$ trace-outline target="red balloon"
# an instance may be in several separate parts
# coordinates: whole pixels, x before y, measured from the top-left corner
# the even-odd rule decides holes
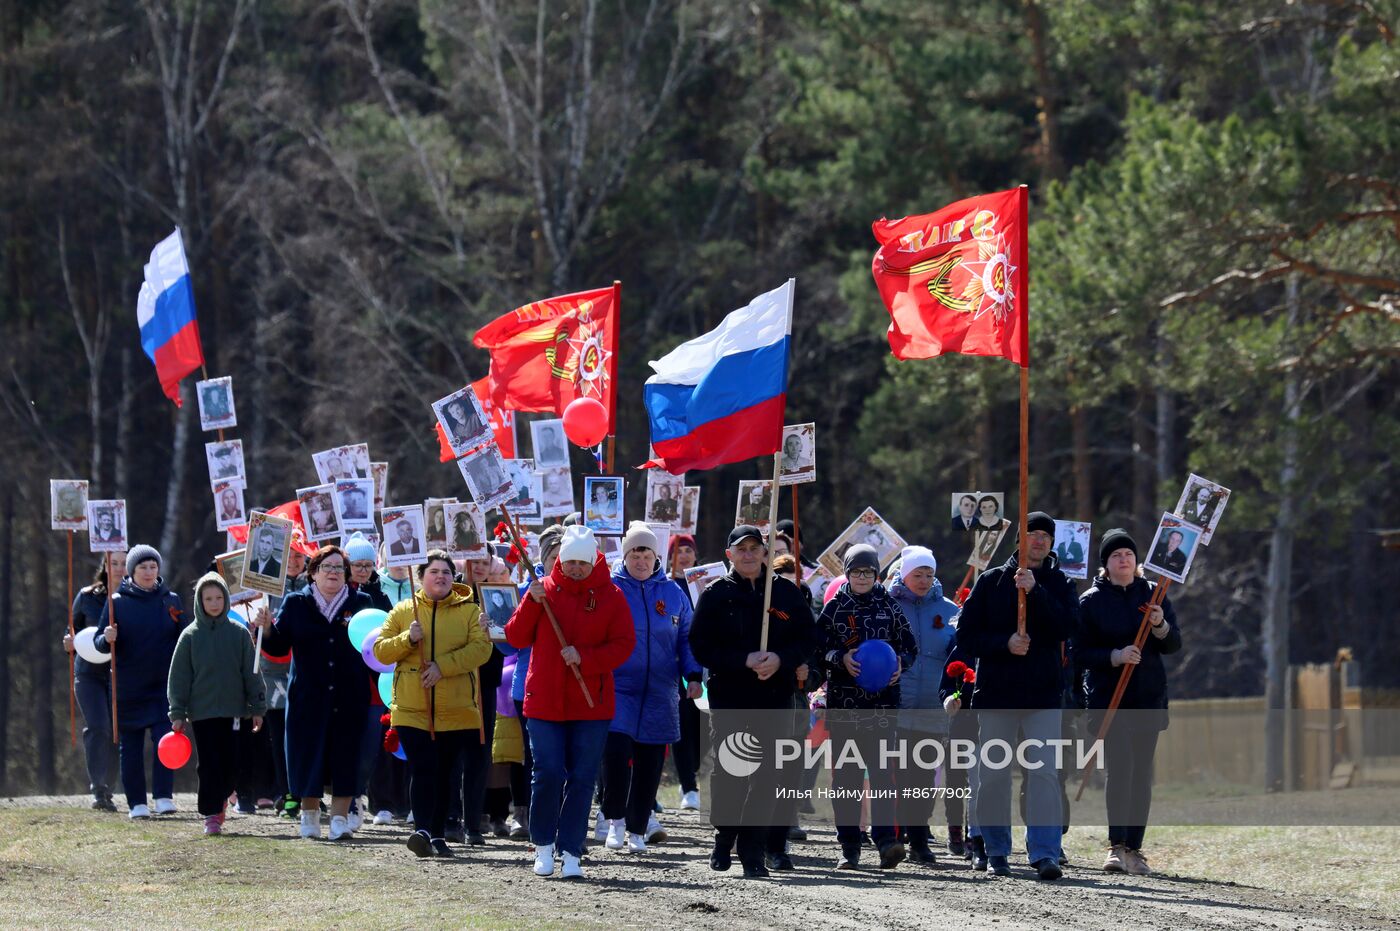
[[[563,428],[570,441],[581,448],[590,448],[598,445],[607,436],[608,416],[606,408],[596,399],[584,397],[577,398],[566,407],[563,416]]]
[[[846,577],[844,574],[832,580],[828,585],[824,594],[823,603],[825,604],[831,600],[846,581]]]
[[[190,759],[192,748],[189,738],[181,733],[169,732],[158,741],[157,755],[161,763],[168,768],[173,770],[182,768]]]

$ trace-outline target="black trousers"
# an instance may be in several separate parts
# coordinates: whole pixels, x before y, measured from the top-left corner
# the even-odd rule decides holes
[[[875,727],[848,714],[846,720],[829,720],[833,748],[832,789],[837,795],[832,801],[838,840],[843,846],[859,844],[863,788],[868,774],[870,797],[870,839],[881,849],[895,839],[895,799],[886,797],[895,787],[896,767],[881,758],[880,745],[882,741],[893,742],[896,738],[895,727]],[[850,760],[844,765],[838,765],[846,741],[858,747],[863,767]]]
[[[237,780],[239,757],[238,749],[240,732],[234,732],[234,718],[212,718],[191,722],[198,754],[197,772],[198,778],[197,806],[199,814],[206,817],[222,814]]]
[[[453,778],[454,763],[460,759],[468,766],[479,765],[484,754],[475,731],[438,731],[433,739],[426,730],[410,727],[400,727],[396,729],[407,757],[411,775],[411,803],[417,829],[436,839],[444,836],[450,798],[459,784]]]
[[[386,725],[377,725],[380,736],[380,748],[372,769],[368,786],[369,812],[388,811],[397,816],[404,816],[409,809],[408,796],[408,764],[382,748],[383,733],[388,729]]]
[[[748,734],[760,757],[757,770],[744,777],[732,775],[718,761],[712,769],[710,787],[710,818],[715,830],[715,847],[726,849],[736,847],[741,862],[746,866],[762,866],[764,853],[782,851],[789,825],[787,813],[778,814],[776,802],[781,776],[776,764],[776,739],[788,736],[788,722],[777,712],[763,712],[757,715],[744,711],[714,709],[711,714],[711,748],[716,754],[730,735]],[[791,778],[799,778],[794,767]]]
[[[475,744],[478,750],[485,749],[471,758],[464,756],[459,759],[454,767],[456,789],[451,797],[447,818],[451,824],[460,824],[467,831],[478,831],[483,813],[487,774],[491,763],[491,749],[493,741],[496,711],[496,693],[494,688],[482,689],[478,678],[480,705],[484,727],[484,745],[479,731],[466,732],[465,744]]]
[[[1134,851],[1142,847],[1151,806],[1155,751],[1159,733],[1155,726],[1137,727],[1120,718],[1105,737],[1104,756],[1106,785],[1105,791],[1110,843],[1124,845]]]
[[[679,714],[680,728],[680,739],[671,745],[671,754],[676,775],[683,793],[698,790],[697,776],[700,765],[702,752],[702,713],[688,697],[686,683],[680,686]]]
[[[667,745],[640,743],[624,733],[609,732],[603,755],[603,786],[602,811],[605,818],[614,819],[625,818],[627,831],[636,834],[645,834],[664,766]]]
[[[285,749],[285,709],[269,709],[264,716],[264,728],[268,733],[270,744],[270,753],[273,770],[272,799],[277,803],[289,793],[289,788]]]

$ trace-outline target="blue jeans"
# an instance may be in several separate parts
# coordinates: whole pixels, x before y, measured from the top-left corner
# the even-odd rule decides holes
[[[1027,747],[1024,757],[1029,765],[1026,774],[1028,780],[1026,844],[1029,862],[1033,864],[1045,858],[1058,859],[1061,853],[1062,816],[1060,787],[1053,746],[1046,746],[1043,742],[1061,739],[1061,709],[1053,708],[1033,710],[982,710],[978,711],[979,733],[979,754],[985,750],[989,741],[1001,740],[1011,747],[1011,762],[1004,766],[979,765],[979,784],[975,794],[976,822],[980,828],[988,856],[1009,856],[1011,849],[1010,806],[1012,769],[1016,766],[1015,748],[1019,729],[1027,741],[1040,740],[1042,745]],[[994,750],[989,759],[999,763],[1003,754]]]
[[[610,720],[568,721],[563,722],[530,719],[529,736],[534,763],[529,819],[531,840],[536,845],[558,844],[559,850],[582,857],[594,789],[610,725]]]
[[[153,752],[162,738],[172,730],[168,719],[160,719],[152,725],[135,727],[119,727],[119,741],[120,773],[129,808],[148,803],[144,767],[145,736],[149,730]],[[160,762],[158,754],[152,753],[152,787],[155,798],[171,798],[173,794],[174,773]]]

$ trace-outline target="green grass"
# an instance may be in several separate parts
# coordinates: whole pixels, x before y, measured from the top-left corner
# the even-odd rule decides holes
[[[441,926],[491,929],[564,927],[522,914],[518,895],[504,894],[493,876],[474,872],[470,862],[419,862],[407,856],[397,839],[349,847],[298,840],[290,823],[280,822],[277,837],[238,832],[248,820],[230,822],[231,832],[219,838],[204,838],[193,817],[132,823],[124,816],[97,817],[82,810],[52,808],[0,811],[0,924],[6,927],[195,928],[203,927],[310,928]]]

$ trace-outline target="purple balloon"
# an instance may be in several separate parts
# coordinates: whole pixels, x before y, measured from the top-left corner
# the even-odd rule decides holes
[[[374,645],[383,627],[377,627],[368,634],[362,643],[361,650],[362,657],[367,666],[373,671],[379,673],[392,672],[394,665],[381,663],[374,654],[373,649]]]

